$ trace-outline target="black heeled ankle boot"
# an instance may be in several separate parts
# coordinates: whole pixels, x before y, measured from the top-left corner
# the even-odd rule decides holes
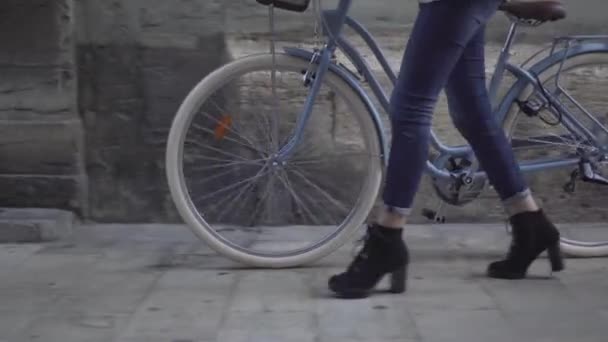
[[[512,226],[513,240],[508,254],[505,260],[495,262],[489,265],[488,270],[488,276],[492,278],[507,279],[521,279],[526,277],[527,271],[532,262],[537,259],[540,254],[546,250],[548,253],[549,261],[553,272],[558,272],[564,270],[564,264],[562,255],[560,249],[560,236],[559,232],[555,226],[546,216],[542,210],[535,212],[529,212],[520,214],[513,216],[510,220]]]
[[[409,260],[409,252],[406,245],[401,236],[403,230],[387,228],[376,225],[369,227],[363,248],[344,273],[331,277],[328,286],[339,298],[366,298],[384,276],[390,274],[391,278],[390,293],[402,293],[406,291],[407,271]]]

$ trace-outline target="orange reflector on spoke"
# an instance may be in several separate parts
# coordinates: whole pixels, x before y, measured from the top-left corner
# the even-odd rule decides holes
[[[228,131],[229,130],[232,123],[232,119],[230,115],[226,115],[222,117],[221,117],[215,129],[215,139],[217,140],[221,140],[227,135]]]

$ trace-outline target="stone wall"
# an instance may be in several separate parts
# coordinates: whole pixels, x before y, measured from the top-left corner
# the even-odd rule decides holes
[[[179,104],[193,85],[228,59],[223,36],[223,19],[222,1],[96,0],[7,0],[0,4],[0,127],[0,206],[51,207],[73,210],[88,218],[99,221],[151,221],[178,220],[166,185],[164,170],[164,149],[169,126]]]
[[[180,103],[194,84],[227,59],[222,30],[224,18],[220,1],[108,0],[80,0],[78,4],[78,22],[79,108],[84,123],[86,139],[87,171],[89,177],[90,217],[96,220],[109,221],[160,221],[177,219],[165,180],[164,165],[164,150],[169,127]]]
[[[84,148],[81,126],[76,106],[77,80],[74,47],[74,6],[71,0],[9,0],[0,2],[0,97],[0,206],[23,207],[39,206],[67,208],[81,213],[86,211],[87,204],[86,177],[83,164]]]
[[[178,221],[166,184],[164,170],[164,151],[169,125],[181,101],[194,84],[231,57],[266,49],[267,11],[253,0],[6,0],[0,3],[0,143],[0,206],[64,208],[98,221]],[[380,1],[355,1],[352,14],[363,21],[380,38],[391,43],[389,58],[394,66],[398,65],[402,46],[416,13],[416,0],[384,0]],[[607,32],[608,25],[604,18],[606,4],[601,0],[568,1],[570,17],[562,22],[524,31],[528,40],[533,42],[555,34]],[[299,15],[282,12],[276,19],[282,38],[298,40],[312,35],[312,18],[310,13]],[[453,215],[468,221],[482,213],[492,212],[496,218],[502,213],[494,200],[483,205],[468,207]],[[504,35],[506,19],[498,15],[490,26],[490,39],[495,42]],[[419,201],[425,204],[433,199],[427,185]],[[326,0],[324,6],[331,7],[338,0]]]
[[[607,198],[603,188],[579,184],[579,191],[574,195],[564,194],[563,185],[568,181],[571,168],[560,172],[545,172],[527,177],[539,200],[552,216],[561,221],[595,221],[605,220],[606,216],[601,209]],[[392,67],[397,70],[401,60],[407,35],[416,14],[416,1],[384,0],[376,2],[354,2],[351,13],[368,27],[380,42]],[[516,62],[522,62],[542,47],[539,43],[550,44],[552,36],[572,34],[601,34],[608,31],[608,25],[597,13],[606,7],[605,3],[593,0],[577,1],[565,1],[569,14],[568,19],[555,23],[549,23],[537,28],[522,28],[514,50]],[[227,30],[230,49],[235,57],[268,51],[268,33],[267,10],[246,0],[235,0],[228,5]],[[463,207],[442,207],[450,222],[495,221],[504,218],[504,211],[493,190],[486,190],[478,201]],[[289,46],[310,45],[313,37],[313,20],[310,13],[298,14],[277,11],[275,21],[280,44]],[[508,26],[508,21],[504,15],[497,15],[489,25],[487,52],[487,71],[490,76]],[[442,99],[437,108],[433,127],[447,144],[463,144],[463,139],[454,128],[449,118],[446,100]],[[420,214],[423,208],[437,208],[438,202],[429,180],[425,178],[416,201],[414,222],[427,222]],[[606,101],[597,95],[592,99],[580,97],[590,89],[569,89],[577,98],[585,100],[584,104],[601,115]],[[358,39],[353,39],[353,43],[371,58],[371,54]],[[325,0],[325,7],[329,8],[338,1]],[[390,91],[389,81],[385,77],[382,81],[386,89]],[[380,74],[379,65],[372,63],[372,68]],[[598,79],[594,78],[593,83],[598,85]],[[597,88],[605,89],[600,83]],[[349,179],[340,178],[347,183]],[[590,206],[598,209],[589,210]]]
[[[525,35],[529,40],[538,41],[555,35],[572,34],[608,34],[608,22],[605,18],[607,7],[605,0],[562,0],[568,12],[568,18],[555,24],[546,25],[526,31]],[[410,28],[418,12],[418,0],[386,0],[368,1],[354,0],[350,13],[354,17],[363,22],[373,33],[380,34],[387,31],[406,30]],[[237,34],[247,34],[265,32],[268,25],[265,17],[267,12],[265,8],[256,4],[254,0],[233,0],[225,2],[228,10],[226,31]],[[306,15],[282,13],[278,20],[279,24],[286,32],[310,32],[311,17]],[[488,27],[490,40],[500,40],[504,39],[508,22],[504,15],[497,14]],[[323,8],[334,8],[339,0],[322,0]]]

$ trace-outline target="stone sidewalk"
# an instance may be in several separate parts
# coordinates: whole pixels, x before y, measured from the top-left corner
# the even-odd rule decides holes
[[[331,298],[325,288],[326,278],[343,267],[350,257],[351,244],[315,265],[305,268],[279,271],[246,269],[220,257],[198,242],[186,228],[179,226],[106,226],[83,226],[69,241],[40,245],[0,245],[0,341],[89,342],[113,341],[122,342],[259,342],[335,342],[358,341],[381,342],[491,342],[514,341],[539,342],[606,341],[608,333],[608,281],[606,260],[569,260],[567,271],[553,278],[548,276],[546,260],[541,260],[532,267],[532,278],[524,281],[497,281],[484,278],[483,273],[487,262],[502,255],[509,241],[501,226],[413,226],[409,228],[409,242],[414,253],[409,290],[405,295],[380,294],[365,300],[344,301]]]

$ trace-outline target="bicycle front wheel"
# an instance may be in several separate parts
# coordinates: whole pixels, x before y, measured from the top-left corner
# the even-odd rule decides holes
[[[302,140],[291,159],[284,164],[272,159],[292,136],[310,89],[303,81],[302,75],[309,67],[308,62],[285,55],[254,55],[231,63],[214,72],[196,86],[181,105],[171,128],[166,155],[168,181],[174,201],[181,216],[194,232],[220,254],[251,266],[278,268],[304,265],[327,255],[342,245],[364,222],[373,207],[381,185],[382,173],[381,142],[374,122],[365,105],[348,84],[330,71],[326,76],[303,134]]]
[[[608,89],[608,51],[578,55],[570,58],[565,63],[559,77],[559,84],[563,90],[558,89],[556,80],[559,70],[559,62],[538,75],[547,90],[555,94],[577,121],[598,136],[599,146],[580,139],[562,123],[566,119],[548,110],[544,110],[536,115],[524,114],[515,103],[503,126],[511,140],[516,156],[520,163],[565,160],[579,160],[583,155],[592,156],[596,171],[608,177],[608,162],[605,158],[608,152],[608,106],[608,98],[605,94]],[[608,218],[608,186],[583,181],[577,173],[578,165],[567,168],[543,171],[528,176],[530,185],[543,208],[558,225],[562,234],[562,247],[568,255],[581,257],[608,256],[608,228],[605,223]],[[542,103],[543,95],[528,88],[518,99]]]

